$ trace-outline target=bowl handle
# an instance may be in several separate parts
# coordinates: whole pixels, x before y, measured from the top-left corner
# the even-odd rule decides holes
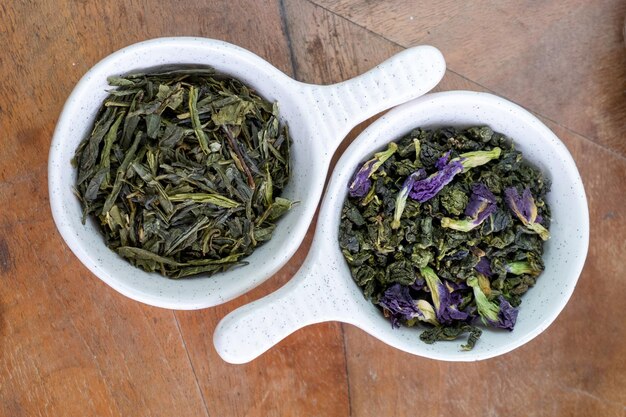
[[[219,322],[214,333],[214,344],[218,353],[227,363],[240,364],[253,360],[292,333],[308,325],[328,321],[339,321],[350,322],[351,298],[346,289],[339,285],[331,286],[334,280],[338,279],[335,266],[323,259],[330,259],[324,255],[324,249],[315,242],[302,266],[290,281],[278,290],[256,301],[241,307],[230,313]]]
[[[436,86],[445,74],[446,64],[443,56],[439,50],[433,46],[423,45],[406,49],[396,54],[367,72],[354,78],[335,84],[323,86],[319,85],[301,84],[302,92],[309,101],[309,110],[314,109],[317,130],[322,129],[328,130],[324,136],[335,142],[327,144],[334,150],[354,126],[383,111],[421,96]]]

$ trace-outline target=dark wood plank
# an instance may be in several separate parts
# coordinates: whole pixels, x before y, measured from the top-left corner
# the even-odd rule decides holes
[[[583,135],[625,156],[626,150],[623,129],[626,122],[626,50],[622,33],[626,4],[619,0],[591,2],[585,0],[551,1],[488,1],[459,2],[454,0],[428,1],[312,0],[316,3],[404,47],[423,43],[438,46],[445,55],[449,68],[481,85],[525,106],[567,128]]]
[[[626,336],[621,310],[624,291],[620,289],[624,266],[619,254],[625,250],[626,227],[621,222],[626,216],[622,195],[625,191],[626,161],[586,139],[553,123],[546,121],[572,152],[581,172],[588,195],[591,214],[591,240],[587,264],[574,295],[563,313],[547,331],[532,342],[509,354],[484,362],[460,364],[439,362],[415,357],[389,347],[352,326],[344,325],[352,412],[356,416],[411,415],[416,412],[425,416],[460,415],[480,416],[489,415],[565,416],[576,415],[623,415],[625,403],[626,348],[620,343]],[[304,81],[325,82],[337,81],[337,75],[350,76],[398,51],[398,46],[319,7],[300,0],[287,8],[298,76]],[[484,91],[483,87],[449,71],[437,90],[466,89]],[[346,142],[355,137],[356,130]],[[584,111],[582,104],[577,114]]]

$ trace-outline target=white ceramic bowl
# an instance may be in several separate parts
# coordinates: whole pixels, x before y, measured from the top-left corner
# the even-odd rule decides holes
[[[264,298],[235,310],[220,322],[214,334],[215,347],[223,359],[232,363],[242,363],[252,360],[291,333],[310,324],[326,321],[338,321],[353,324],[389,345],[418,356],[451,361],[473,361],[500,355],[526,343],[546,329],[565,306],[573,291],[583,266],[587,252],[589,229],[588,209],[583,185],[573,159],[564,145],[541,121],[519,106],[497,96],[478,92],[454,91],[427,95],[392,110],[368,127],[349,147],[339,161],[333,173],[321,208],[312,248],[301,269],[284,287]],[[338,245],[338,231],[341,208],[346,197],[349,180],[361,162],[373,152],[417,127],[466,126],[489,125],[493,130],[509,136],[527,160],[542,170],[552,181],[552,189],[546,198],[552,210],[551,239],[545,243],[545,270],[534,287],[524,296],[516,326],[513,332],[486,330],[472,351],[460,351],[461,340],[428,345],[418,340],[421,330],[413,328],[392,329],[390,323],[364,296],[353,280]]]
[[[445,73],[445,63],[438,49],[428,46],[420,46],[403,51],[366,73],[352,80],[329,86],[310,85],[295,81],[256,55],[242,48],[220,41],[202,38],[162,38],[135,44],[112,54],[97,64],[81,79],[68,99],[60,116],[51,145],[48,168],[50,201],[54,220],[63,238],[74,253],[94,274],[122,294],[147,304],[174,309],[193,309],[213,306],[227,301],[251,289],[268,278],[289,260],[303,239],[319,202],[331,157],[339,144],[351,129],[360,122],[384,110],[422,95],[437,84]],[[90,218],[86,225],[81,224],[81,210],[79,202],[72,192],[77,172],[69,165],[78,144],[90,131],[97,112],[107,94],[107,76],[147,70],[166,65],[186,65],[211,65],[220,72],[236,77],[254,88],[265,98],[279,103],[282,120],[288,124],[293,138],[292,155],[293,175],[283,195],[292,200],[301,201],[280,222],[271,241],[260,247],[246,259],[249,265],[215,275],[179,280],[170,280],[134,267],[106,247],[97,226]]]

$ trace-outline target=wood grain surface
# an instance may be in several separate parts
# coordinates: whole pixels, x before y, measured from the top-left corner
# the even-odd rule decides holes
[[[314,0],[319,5],[403,47],[426,43],[435,45],[443,51],[450,70],[527,107],[556,123],[626,156],[626,142],[622,131],[626,121],[626,58],[624,51],[623,25],[626,12],[626,2],[619,0],[588,1],[584,0],[552,1],[482,0],[463,2],[452,0],[410,0],[406,1],[384,0]]]
[[[624,322],[626,230],[626,99],[626,52],[622,32],[626,5],[621,1],[471,2],[437,1],[299,0],[154,2],[149,0],[98,2],[74,1],[0,2],[0,202],[0,392],[0,416],[454,416],[626,416],[626,327]],[[96,62],[118,48],[148,38],[178,35],[204,36],[226,40],[252,50],[288,74],[305,82],[331,83],[358,75],[407,46],[426,42],[442,49],[450,67],[438,90],[465,89],[493,92],[518,102],[538,115],[569,147],[583,178],[590,206],[591,236],[587,263],[571,301],[553,325],[535,340],[507,355],[477,363],[446,363],[419,358],[397,351],[349,325],[330,323],[311,326],[294,334],[250,364],[234,366],[221,361],[212,345],[212,333],[225,314],[280,287],[297,271],[310,247],[313,225],[296,256],[265,284],[228,304],[200,311],[178,312],[150,307],[122,297],[91,274],[70,252],[53,225],[47,191],[47,154],[55,123],[64,102],[78,79]],[[339,153],[369,122],[352,131]]]

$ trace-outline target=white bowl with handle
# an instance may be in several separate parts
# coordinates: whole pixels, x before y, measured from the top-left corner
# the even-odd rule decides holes
[[[452,91],[427,95],[391,110],[367,128],[347,149],[335,167],[323,201],[311,249],[302,267],[287,284],[272,294],[231,312],[219,323],[214,335],[214,343],[218,353],[226,362],[243,363],[252,360],[293,332],[308,325],[328,321],[338,321],[354,325],[391,346],[419,356],[448,361],[475,361],[506,353],[533,339],[549,326],[565,306],[573,291],[582,269],[588,249],[589,219],[586,197],[582,182],[573,159],[565,146],[541,121],[521,107],[502,98],[490,94],[464,91]],[[472,351],[461,351],[462,339],[426,345],[419,338],[421,330],[417,328],[392,329],[390,323],[375,306],[365,299],[361,290],[353,280],[338,244],[338,233],[341,211],[353,173],[373,152],[386,147],[388,142],[399,139],[417,127],[430,128],[448,126],[466,127],[476,125],[488,125],[494,130],[511,138],[526,160],[540,169],[553,183],[547,199],[553,217],[550,228],[551,238],[544,245],[545,269],[534,286],[523,297],[515,329],[511,332],[486,329]]]
[[[379,112],[423,95],[439,82],[445,71],[445,62],[440,52],[432,46],[418,46],[401,52],[364,74],[348,81],[328,86],[313,85],[295,81],[258,56],[244,49],[225,42],[211,39],[182,37],[154,39],[129,46],[106,57],[85,74],[69,97],[58,120],[50,148],[48,170],[50,204],[57,228],[72,251],[93,273],[120,293],[150,305],[175,309],[195,309],[213,306],[230,300],[257,286],[275,273],[291,258],[304,238],[320,199],[331,157],[342,140],[354,126]],[[97,112],[108,93],[107,76],[143,72],[160,67],[174,65],[210,65],[219,72],[237,78],[253,88],[265,99],[278,102],[282,121],[288,124],[292,138],[292,178],[283,193],[283,197],[300,202],[281,219],[272,239],[245,259],[249,264],[216,275],[174,280],[136,268],[107,247],[95,222],[91,219],[83,226],[81,205],[71,190],[76,180],[76,171],[70,163],[78,144],[91,131]]]

